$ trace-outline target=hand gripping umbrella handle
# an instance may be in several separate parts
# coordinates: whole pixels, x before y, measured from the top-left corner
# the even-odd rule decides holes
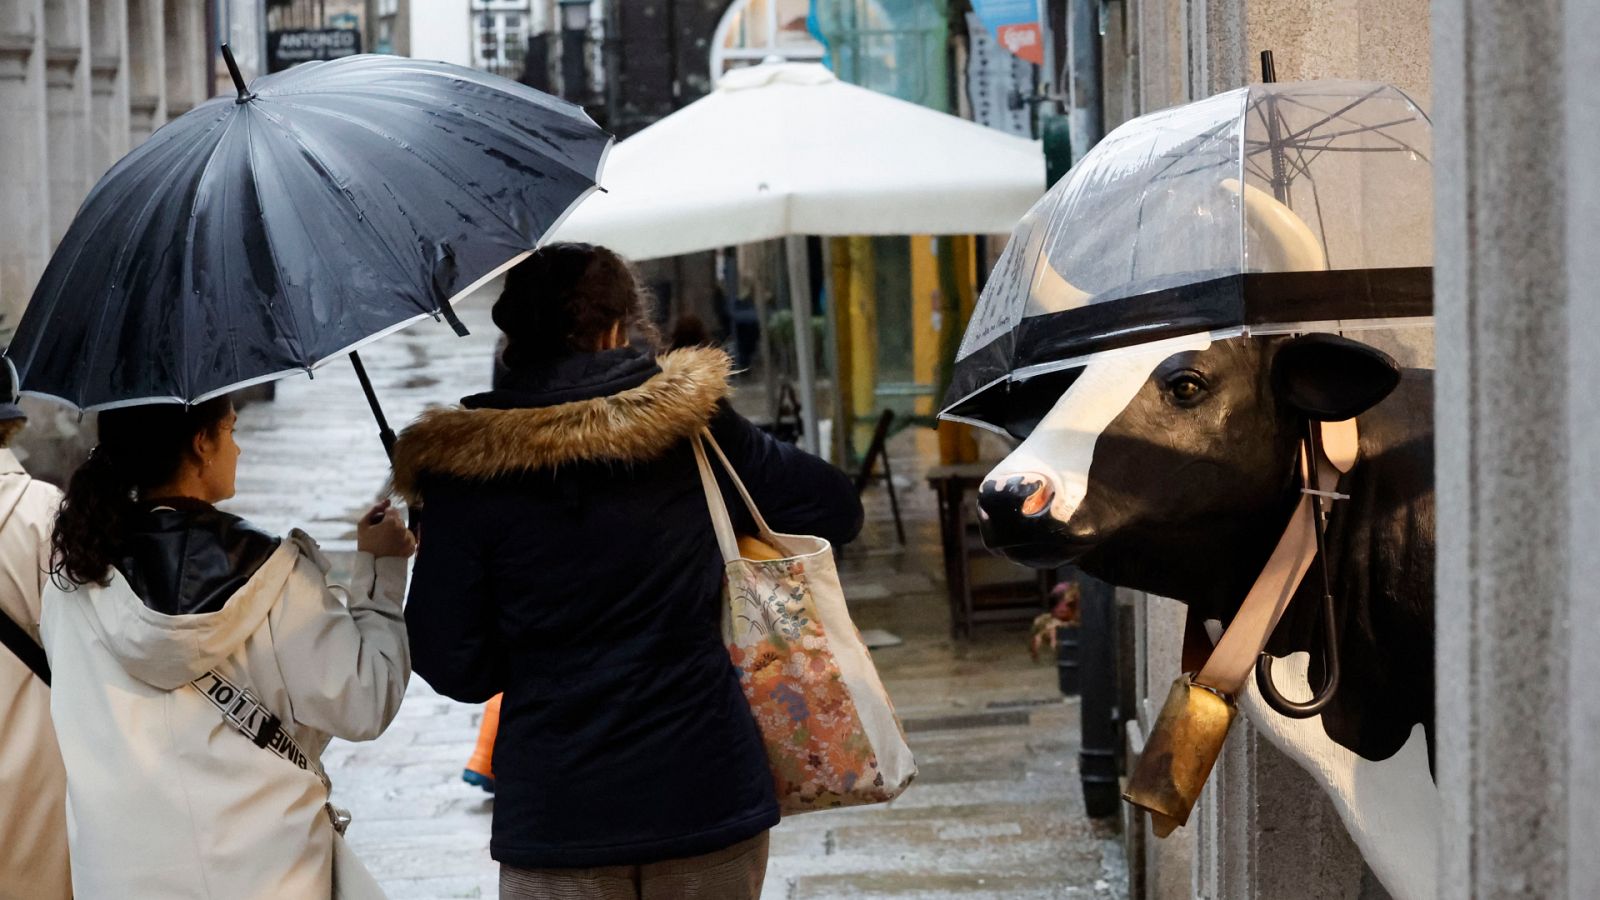
[[[379,427],[379,435],[391,464],[393,464],[396,435],[390,427],[384,414],[364,365],[357,351],[349,354],[354,369]],[[408,509],[408,526],[412,532],[420,537],[421,523],[421,508],[411,505]]]

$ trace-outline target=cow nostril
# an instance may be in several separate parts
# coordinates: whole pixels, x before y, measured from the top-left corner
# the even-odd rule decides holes
[[[1048,510],[1055,494],[1046,482],[1036,482],[1033,490],[1025,499],[1020,510],[1022,515],[1030,517],[1038,516]]]

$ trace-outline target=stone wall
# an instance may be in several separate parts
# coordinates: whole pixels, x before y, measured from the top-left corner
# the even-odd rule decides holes
[[[211,95],[205,0],[0,0],[0,139],[0,274],[0,345],[8,341],[55,245],[95,181],[117,160],[164,123]],[[30,468],[58,482],[76,465],[92,436],[84,431],[77,413],[29,400],[30,426],[17,443]]]

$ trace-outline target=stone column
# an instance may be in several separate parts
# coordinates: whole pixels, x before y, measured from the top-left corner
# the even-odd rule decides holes
[[[223,0],[228,9],[227,39],[246,83],[266,73],[265,45],[266,35],[264,6],[261,0]],[[219,78],[228,84],[219,83],[217,92],[232,91],[231,81],[225,73],[220,73]]]
[[[0,108],[6,116],[0,131],[0,197],[0,210],[6,210],[6,227],[0,229],[0,338],[7,341],[47,260],[50,247],[46,137],[48,128],[46,114],[44,6],[42,0],[0,0]]]
[[[1175,601],[1128,590],[1135,617],[1135,655],[1133,676],[1138,699],[1134,713],[1127,723],[1128,766],[1143,748],[1143,740],[1155,722],[1172,681],[1179,675],[1186,609]],[[1196,826],[1180,828],[1164,839],[1153,836],[1148,817],[1124,803],[1124,831],[1130,867],[1130,896],[1137,900],[1186,900],[1195,894]],[[1191,823],[1200,821],[1203,811],[1197,809]]]
[[[167,116],[174,119],[211,96],[211,77],[207,69],[209,37],[206,33],[203,4],[185,0],[163,0],[164,54]]]
[[[129,77],[130,137],[132,145],[138,145],[166,120],[166,80],[164,3],[160,0],[128,0]]]
[[[89,129],[93,139],[89,155],[88,166],[91,176],[96,179],[127,152],[130,146],[127,0],[94,0],[90,7],[91,105],[89,115]]]
[[[1187,49],[1187,20],[1185,0],[1141,0],[1137,5],[1136,26],[1137,30],[1136,43],[1139,57],[1136,67],[1136,113],[1152,112],[1188,101],[1185,56]]]
[[[1600,265],[1593,242],[1600,222],[1600,116],[1593,83],[1600,56],[1600,17],[1593,4],[1536,0],[1513,5],[1487,0],[1438,0],[1435,6],[1436,235],[1438,572],[1437,647],[1438,780],[1443,796],[1440,896],[1581,898],[1600,895],[1600,859],[1591,849],[1600,820],[1600,692],[1593,683],[1594,660],[1600,656],[1600,472],[1600,403],[1589,382],[1599,329],[1595,294]]]
[[[1566,130],[1564,152],[1567,164],[1563,179],[1568,195],[1565,253],[1569,263],[1566,284],[1567,318],[1566,382],[1570,391],[1564,424],[1570,467],[1566,495],[1570,510],[1568,582],[1570,659],[1592,663],[1600,657],[1600,557],[1594,551],[1600,540],[1600,393],[1585,388],[1594,348],[1600,340],[1600,315],[1596,312],[1595,291],[1600,282],[1600,254],[1596,254],[1593,241],[1600,228],[1600,100],[1591,81],[1600,69],[1600,5],[1572,2],[1565,7],[1562,53],[1565,65]],[[1590,665],[1568,666],[1565,690],[1568,735],[1565,797],[1569,798],[1566,838],[1580,850],[1569,855],[1566,874],[1569,897],[1600,897],[1600,859],[1588,850],[1600,824],[1600,702],[1600,696],[1591,681]]]
[[[1279,81],[1342,78],[1392,82],[1425,103],[1429,95],[1431,50],[1428,30],[1429,0],[1189,0],[1193,6],[1204,6],[1204,14],[1190,19],[1202,29],[1191,41],[1191,83],[1197,86],[1195,99],[1260,80],[1259,52],[1273,50]]]
[[[50,216],[50,242],[53,247],[64,234],[92,181],[90,155],[92,136],[89,126],[91,102],[90,73],[90,50],[87,0],[45,0],[46,39],[46,88],[48,117]]]

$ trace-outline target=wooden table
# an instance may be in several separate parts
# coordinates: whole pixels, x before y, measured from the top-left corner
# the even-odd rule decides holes
[[[982,543],[974,507],[976,491],[994,465],[990,463],[939,465],[928,470],[926,478],[938,497],[941,536],[950,609],[952,638],[961,639],[970,637],[974,625],[981,623],[1029,621],[1048,606],[1048,593],[1054,582],[1053,573],[1033,570],[1011,562],[989,551]]]

